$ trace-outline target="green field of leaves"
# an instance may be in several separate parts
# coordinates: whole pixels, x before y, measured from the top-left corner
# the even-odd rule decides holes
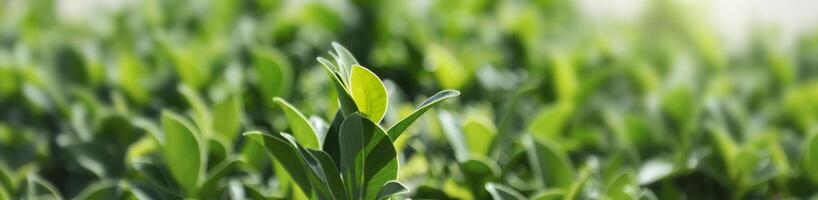
[[[608,199],[612,200],[661,199],[818,199],[818,30],[797,35],[792,44],[781,44],[775,29],[757,28],[741,48],[730,47],[692,4],[674,0],[650,0],[634,20],[591,20],[578,12],[577,3],[567,0],[370,0],[160,0],[114,1],[81,12],[78,17],[66,13],[76,0],[0,0],[0,200],[77,199],[316,199],[321,200],[442,199]]]

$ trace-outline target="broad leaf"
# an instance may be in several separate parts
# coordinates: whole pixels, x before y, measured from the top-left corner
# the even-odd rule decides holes
[[[346,118],[341,127],[340,136],[340,141],[341,163],[340,168],[346,189],[349,193],[349,199],[375,199],[378,191],[386,182],[397,179],[397,156],[394,147],[389,139],[381,128],[371,121],[357,114],[353,114]]]
[[[187,195],[195,195],[198,191],[198,181],[203,172],[204,164],[204,151],[202,143],[191,125],[180,116],[170,112],[163,112],[162,117],[162,124],[165,135],[166,144],[163,147],[163,154],[168,167],[172,176],[177,182],[183,188]]]
[[[491,195],[493,199],[498,200],[524,200],[528,199],[523,196],[523,195],[511,188],[497,183],[486,183],[485,188]]]
[[[413,113],[406,117],[402,119],[396,124],[388,130],[388,134],[391,139],[395,140],[415,121],[433,106],[438,103],[446,99],[458,96],[460,95],[460,92],[455,90],[443,90],[429,98],[417,107],[417,108]]]
[[[352,67],[350,83],[350,91],[359,111],[360,114],[368,118],[377,124],[382,120],[386,112],[388,100],[387,90],[379,78],[371,71],[359,65],[353,65]]]
[[[281,108],[284,112],[288,122],[291,130],[297,141],[302,145],[308,148],[319,149],[320,145],[316,133],[305,116],[293,106],[284,100],[277,97],[273,99]]]

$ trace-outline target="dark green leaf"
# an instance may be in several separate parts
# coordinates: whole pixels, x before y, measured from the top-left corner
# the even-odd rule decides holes
[[[340,136],[340,140],[341,164],[340,168],[346,189],[349,193],[350,199],[375,199],[379,188],[389,181],[397,179],[397,159],[394,147],[389,139],[383,130],[371,121],[357,114],[353,114],[345,119],[341,127]]]

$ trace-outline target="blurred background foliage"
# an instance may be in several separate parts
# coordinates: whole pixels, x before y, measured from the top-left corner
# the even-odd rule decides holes
[[[780,44],[776,30],[762,25],[752,28],[742,48],[731,48],[701,13],[696,2],[666,0],[647,1],[633,20],[591,20],[579,12],[578,3],[567,0],[448,0],[444,1],[384,0],[185,0],[173,1],[149,0],[106,3],[78,11],[85,17],[72,17],[62,12],[79,1],[35,0],[0,0],[0,199],[76,198],[81,199],[173,199],[185,196],[179,186],[167,177],[167,168],[179,159],[165,157],[150,134],[163,134],[157,125],[163,109],[191,115],[207,141],[207,170],[238,160],[238,167],[221,173],[209,192],[198,197],[209,199],[294,199],[305,198],[280,179],[261,149],[238,134],[247,130],[288,131],[283,112],[271,99],[277,96],[287,99],[306,114],[317,130],[325,130],[338,107],[334,90],[315,58],[326,55],[332,41],[345,45],[362,64],[385,80],[391,102],[383,123],[389,127],[411,112],[419,102],[440,89],[459,89],[463,95],[434,110],[396,143],[401,165],[399,179],[413,191],[406,197],[442,199],[494,199],[521,197],[536,199],[815,199],[818,187],[818,30],[800,32],[790,44]]]

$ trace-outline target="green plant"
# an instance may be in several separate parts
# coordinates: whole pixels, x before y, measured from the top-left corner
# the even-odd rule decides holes
[[[282,108],[288,121],[292,134],[282,133],[263,133],[255,131],[244,134],[263,145],[276,164],[281,166],[283,170],[306,196],[313,199],[385,199],[397,194],[409,192],[407,188],[397,181],[398,167],[398,156],[393,143],[400,137],[401,133],[430,108],[443,100],[460,95],[458,91],[450,90],[441,91],[423,102],[416,110],[389,129],[382,128],[379,123],[383,118],[387,108],[388,98],[386,88],[378,77],[371,71],[359,65],[353,56],[341,45],[334,43],[335,53],[331,53],[335,60],[334,64],[323,58],[316,59],[323,64],[336,90],[340,107],[326,133],[318,133],[300,111],[281,98],[272,99]]]

